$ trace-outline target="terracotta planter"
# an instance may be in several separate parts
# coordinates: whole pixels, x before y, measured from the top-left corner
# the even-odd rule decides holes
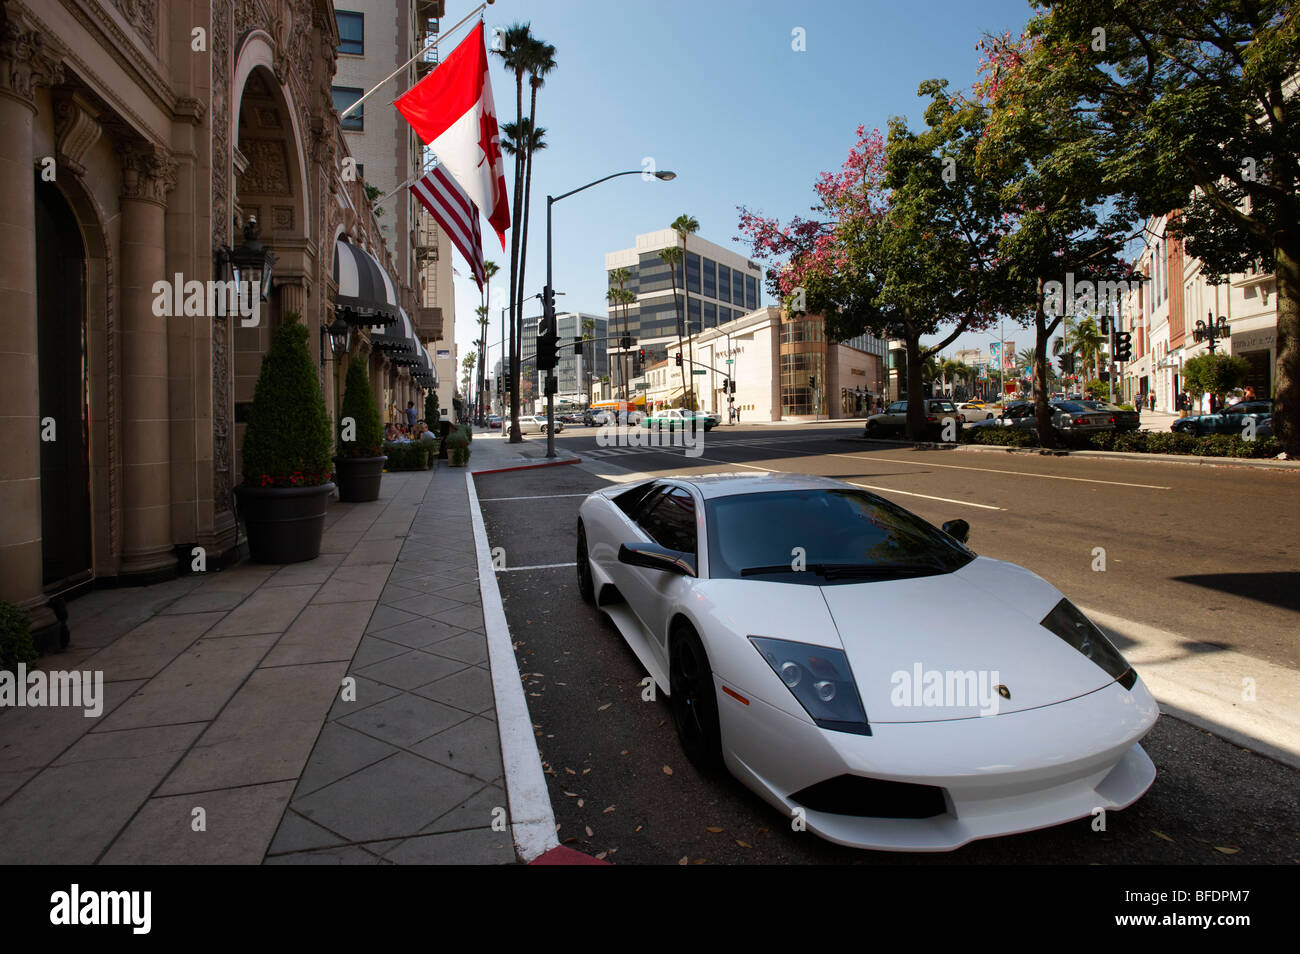
[[[334,457],[335,469],[335,480],[339,489],[339,499],[343,502],[365,502],[374,501],[378,499],[386,456],[374,457]]]
[[[242,485],[235,488],[238,512],[245,525],[251,560],[260,563],[285,564],[313,560],[319,555],[328,499],[335,488],[333,481],[321,485],[293,488],[259,488]]]

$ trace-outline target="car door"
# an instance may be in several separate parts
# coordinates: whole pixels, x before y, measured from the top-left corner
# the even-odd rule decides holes
[[[662,666],[667,670],[667,626],[672,614],[694,584],[695,579],[672,572],[641,567],[627,567],[631,579],[628,589],[620,589],[629,605],[651,636],[651,645]],[[642,532],[659,545],[693,554],[698,562],[698,531],[700,507],[691,491],[680,485],[670,484],[638,512],[637,523]]]
[[[907,401],[900,401],[892,404],[886,409],[883,424],[883,430],[887,433],[900,433],[905,432],[907,408]]]

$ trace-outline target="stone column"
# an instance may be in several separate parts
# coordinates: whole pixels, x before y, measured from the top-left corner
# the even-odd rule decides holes
[[[36,113],[33,85],[61,82],[61,65],[40,35],[0,10],[0,160],[0,315],[0,445],[5,449],[0,455],[0,601],[11,602],[29,611],[36,635],[57,625],[52,611],[46,606],[43,588],[41,525],[38,333],[37,326],[33,119]],[[70,422],[56,422],[57,434],[71,427]]]
[[[171,534],[170,445],[166,322],[187,319],[154,316],[154,282],[175,280],[167,271],[165,251],[165,194],[175,185],[175,162],[164,148],[131,139],[119,147],[123,171],[121,206],[122,429],[123,437],[123,557],[120,574],[143,581],[173,576],[178,568]]]

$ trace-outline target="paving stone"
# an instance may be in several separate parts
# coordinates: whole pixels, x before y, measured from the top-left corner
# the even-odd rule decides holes
[[[290,854],[268,857],[264,864],[273,865],[374,865],[382,863],[381,859],[359,847],[350,845],[342,847],[298,852]]]
[[[349,678],[355,680],[355,698],[350,702],[343,697],[342,689],[338,692],[328,714],[328,720],[334,721],[355,713],[399,694],[400,690],[382,683],[359,676],[354,673],[349,673]]]
[[[500,775],[503,769],[497,725],[488,720],[474,717],[445,730],[412,747],[413,751],[443,765],[488,781]]]
[[[408,651],[408,647],[372,635],[363,637],[351,662],[352,671],[357,671],[377,662]]]
[[[84,709],[68,707],[8,708],[0,711],[0,772],[18,772],[42,768],[96,727],[139,688],[145,684],[143,680],[130,681],[105,681],[103,710],[98,718],[86,717]]]
[[[373,565],[344,565],[335,570],[313,599],[313,603],[320,604],[361,601],[374,602],[378,600],[387,580],[390,570],[390,564],[375,564]]]
[[[351,602],[323,605],[308,605],[275,645],[262,664],[267,667],[319,662],[337,661],[348,662],[353,658],[374,606],[374,602]]]
[[[466,663],[413,649],[402,655],[393,657],[359,670],[359,674],[403,690],[410,690],[465,668]]]
[[[150,795],[152,791],[203,729],[201,724],[147,728],[87,735],[0,806],[0,864],[91,864]]]
[[[321,553],[315,559],[285,566],[272,575],[264,585],[272,587],[289,585],[320,584],[329,578],[343,558],[342,553]]]
[[[439,593],[423,593],[416,596],[391,603],[396,608],[422,616],[432,618],[443,618],[445,614],[452,613],[467,605],[462,602],[446,598]]]
[[[422,830],[421,834],[490,827],[498,816],[493,813],[498,809],[504,810],[505,822],[509,825],[508,797],[503,785],[498,781],[485,786],[462,803],[437,819]]]
[[[401,693],[353,714],[344,716],[337,721],[403,749],[470,717],[463,711],[408,693]]]
[[[457,864],[511,864],[517,861],[510,831],[494,832],[486,827],[464,831],[425,835],[407,839],[384,855],[384,860],[399,864],[442,865]]]
[[[197,614],[155,617],[139,625],[101,650],[88,661],[89,668],[103,671],[106,681],[145,679],[153,677],[225,616],[225,612],[210,612]]]
[[[478,790],[480,783],[465,775],[405,752],[400,752],[294,802],[294,810],[311,820],[356,842],[408,836],[419,831]]]
[[[274,634],[199,640],[139,689],[120,707],[96,727],[96,731],[113,731],[147,726],[212,721],[275,642]]]
[[[316,848],[341,846],[346,843],[344,839],[298,814],[290,807],[284,814],[276,833],[267,851],[269,855],[306,850]]]
[[[223,614],[235,608],[242,602],[246,595],[238,591],[201,589],[182,597],[160,611],[161,615],[192,614],[219,611]]]
[[[481,605],[481,591],[477,580],[469,583],[461,583],[439,590],[439,595],[468,604]]]
[[[299,778],[346,668],[345,663],[325,663],[309,665],[256,669],[158,791],[159,796],[293,779]]]
[[[269,784],[150,799],[104,855],[103,863],[131,865],[148,864],[258,864],[262,862],[292,793],[293,783],[288,781]],[[206,831],[193,831],[194,808],[203,808]]]
[[[321,553],[331,553],[348,554],[360,540],[362,535],[362,531],[352,532],[341,531],[332,529],[325,532],[322,537]]]
[[[383,630],[418,618],[414,614],[408,613],[380,603],[374,610],[366,630],[367,634],[378,633]]]
[[[417,649],[427,647],[439,641],[463,633],[461,629],[439,621],[414,616],[412,621],[383,631],[381,635],[383,639]]]
[[[393,581],[391,578],[381,592],[379,599],[380,604],[386,606],[420,595],[418,590],[408,588]]]
[[[238,635],[283,632],[317,591],[319,585],[309,584],[261,589],[251,595],[237,608],[211,630],[210,635]]]
[[[472,632],[466,632],[459,635],[442,640],[428,647],[428,651],[443,656],[474,664],[485,662],[487,658],[486,637],[480,633]]]
[[[343,564],[348,565],[383,564],[390,566],[397,560],[403,541],[399,539],[393,539],[384,541],[358,542],[350,551],[344,559]]]
[[[494,693],[490,674],[477,666],[469,666],[464,669],[415,689],[416,694],[469,712],[478,713],[495,706]]]
[[[294,799],[301,798],[358,770],[390,756],[399,750],[395,747],[349,728],[342,724],[333,721],[323,727],[294,793]]]

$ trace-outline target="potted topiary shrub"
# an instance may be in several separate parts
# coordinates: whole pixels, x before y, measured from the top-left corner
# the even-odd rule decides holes
[[[252,561],[266,563],[293,563],[314,559],[319,555],[328,498],[336,486],[331,482],[331,427],[308,346],[308,332],[295,312],[288,312],[264,356],[242,445],[243,482],[235,490],[239,513],[244,522]]]
[[[354,355],[349,362],[344,395],[338,430],[338,455],[334,456],[336,482],[339,488],[339,500],[345,502],[366,502],[378,499],[385,460],[381,418],[370,388],[365,357]]]
[[[443,442],[447,452],[450,466],[457,467],[466,466],[470,455],[470,438],[466,428],[462,426],[456,426],[450,430]]]
[[[30,617],[27,611],[7,602],[0,602],[0,671],[16,671],[18,665],[33,662],[38,656],[30,630]]]

